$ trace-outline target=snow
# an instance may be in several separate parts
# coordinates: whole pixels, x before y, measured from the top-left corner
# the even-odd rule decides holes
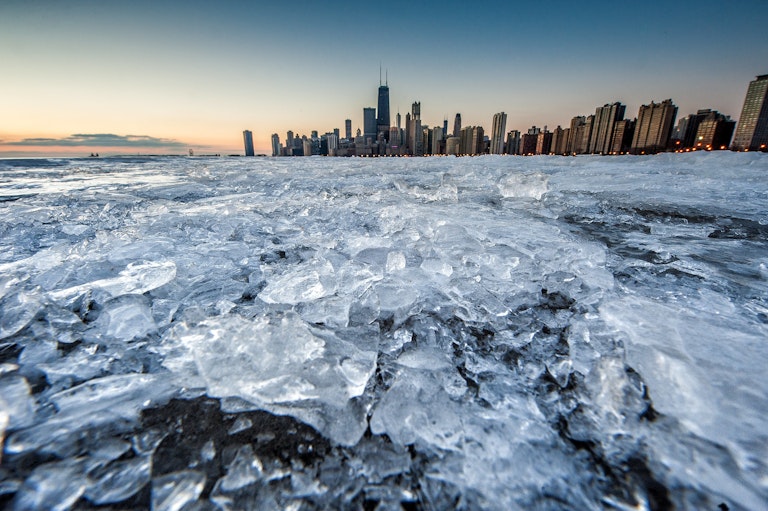
[[[65,509],[92,506],[187,508],[336,508],[633,509],[768,509],[768,156],[755,153],[702,153],[620,157],[330,158],[139,158],[0,160],[0,503],[12,509]]]

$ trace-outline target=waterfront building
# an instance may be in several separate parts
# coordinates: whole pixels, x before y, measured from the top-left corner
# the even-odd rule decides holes
[[[363,136],[366,138],[371,137],[369,138],[375,139],[377,132],[377,124],[376,113],[375,108],[371,107],[365,107],[363,110]]]
[[[276,132],[274,135],[273,133],[271,137],[272,151],[272,156],[280,156],[282,153],[282,148],[280,143],[279,136]]]
[[[461,130],[462,126],[461,115],[462,114],[458,113],[455,116],[452,135],[455,137],[460,137],[461,135]]]
[[[490,154],[502,154],[504,151],[504,136],[506,128],[507,115],[503,111],[494,115],[493,120],[492,133],[490,141]]]
[[[732,150],[767,150],[768,146],[768,75],[760,75],[750,83],[747,92],[732,144]]]
[[[244,144],[245,152],[245,156],[255,156],[255,152],[254,147],[252,133],[250,130],[244,130],[243,133]]]
[[[430,130],[430,153],[434,155],[437,154],[444,154],[443,143],[443,127],[435,127]]]
[[[376,120],[376,133],[384,133],[386,138],[389,135],[390,119],[389,89],[386,83],[384,85],[380,85],[378,89],[378,114]]]
[[[596,108],[596,110],[593,127],[588,147],[587,152],[591,154],[606,154],[610,153],[613,137],[616,122],[624,119],[625,110],[626,106],[616,101],[615,103]]]
[[[536,135],[536,143],[535,154],[540,155],[545,154],[549,154],[551,151],[552,140],[553,134],[546,129],[546,126],[544,130]]]
[[[651,154],[666,150],[669,143],[677,112],[677,107],[673,104],[671,98],[658,103],[653,102],[649,105],[641,105],[639,110],[633,139],[630,150],[634,154]]]
[[[567,137],[567,131],[562,129],[559,124],[556,129],[552,132],[552,138],[550,150],[550,154],[565,154],[558,149],[560,148],[564,148],[566,144],[567,139],[564,140],[564,137]]]
[[[699,121],[698,127],[694,139],[694,148],[698,149],[713,150],[724,149],[728,148],[737,123],[728,117],[716,111],[711,111]]]
[[[570,154],[576,154],[575,148],[577,144],[576,143],[576,138],[578,134],[579,127],[584,125],[586,121],[586,116],[574,116],[571,121],[569,131],[569,136],[567,144],[567,152]]]
[[[633,120],[625,120],[616,121],[610,147],[606,154],[622,154],[629,151],[634,133],[635,123]]]
[[[515,155],[519,153],[520,145],[520,130],[511,130],[507,135],[505,150],[506,154]]]
[[[352,123],[351,119],[346,119],[345,122],[345,138],[348,140],[352,140]]]

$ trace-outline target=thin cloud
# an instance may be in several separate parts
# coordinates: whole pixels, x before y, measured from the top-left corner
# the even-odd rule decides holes
[[[87,134],[74,134],[67,137],[61,138],[28,138],[17,141],[0,142],[1,145],[24,146],[44,146],[48,147],[55,146],[84,147],[147,147],[170,148],[185,148],[186,144],[173,139],[158,138],[144,135]]]

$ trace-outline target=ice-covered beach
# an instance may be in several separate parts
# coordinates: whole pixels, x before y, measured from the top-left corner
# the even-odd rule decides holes
[[[341,158],[137,158],[0,160],[0,505],[12,509],[154,508],[160,510],[257,509],[497,509],[501,510],[768,509],[768,154],[724,152],[611,157]]]

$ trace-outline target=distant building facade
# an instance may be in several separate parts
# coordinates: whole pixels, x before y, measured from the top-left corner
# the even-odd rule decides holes
[[[370,138],[375,140],[377,132],[377,123],[376,112],[375,108],[371,107],[365,107],[363,110],[363,136],[366,138]]]
[[[458,112],[455,116],[452,135],[455,137],[460,137],[462,125],[461,114]]]
[[[282,148],[280,142],[279,135],[276,133],[271,136],[272,152],[272,156],[281,156],[282,154]]]
[[[387,138],[389,135],[390,120],[389,97],[389,90],[388,85],[380,85],[378,91],[378,114],[376,120],[376,134],[384,133]]]
[[[506,145],[505,150],[506,154],[515,155],[519,154],[520,148],[520,135],[521,135],[519,130],[512,130],[507,133]]]
[[[677,108],[670,98],[659,103],[652,102],[648,105],[642,105],[639,110],[634,134],[630,152],[634,154],[651,154],[665,151],[668,147],[677,112]]]
[[[507,116],[505,112],[500,112],[494,115],[493,120],[492,132],[490,142],[490,154],[500,154],[504,153],[505,143],[504,136],[506,132],[506,126]]]
[[[710,110],[699,122],[693,141],[693,146],[696,149],[713,150],[725,149],[729,147],[737,123],[719,112]]]
[[[252,133],[250,130],[244,130],[243,133],[244,144],[245,152],[245,156],[255,156],[255,152],[254,147]]]
[[[598,107],[596,110],[592,132],[588,146],[587,152],[591,154],[610,154],[616,122],[624,119],[626,106],[618,102],[611,104],[607,104],[602,107]]]
[[[760,75],[750,83],[747,92],[732,144],[732,149],[741,151],[746,150],[766,150],[768,146],[768,75]]]

